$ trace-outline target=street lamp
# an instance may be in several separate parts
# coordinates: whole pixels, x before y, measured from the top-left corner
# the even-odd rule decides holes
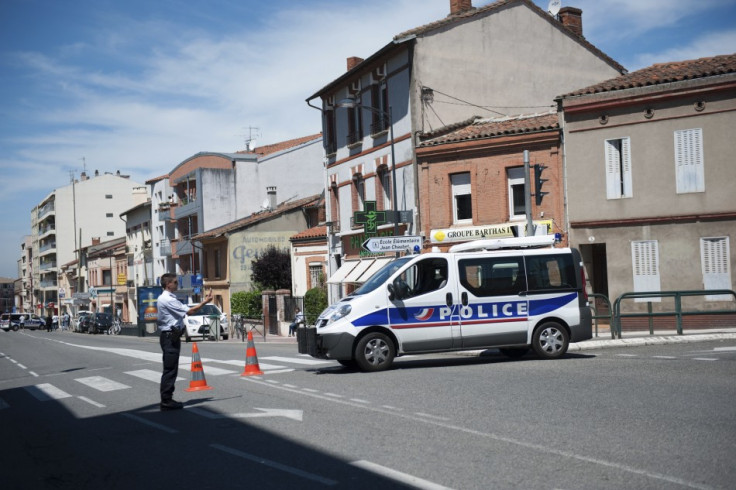
[[[392,109],[390,105],[387,112],[374,107],[359,104],[355,98],[350,97],[338,101],[337,107],[348,108],[361,108],[369,110],[380,115],[387,115],[389,124],[389,132],[391,152],[392,166],[391,170],[392,174],[392,185],[394,236],[399,236],[399,218],[397,194],[396,167],[396,163],[394,143],[394,136],[392,114]]]

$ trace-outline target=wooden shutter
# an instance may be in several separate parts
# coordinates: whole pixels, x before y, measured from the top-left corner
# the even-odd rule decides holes
[[[681,193],[704,192],[704,169],[702,135],[702,128],[676,131],[674,134],[677,193]]]
[[[634,292],[661,291],[658,250],[658,243],[656,240],[632,241],[632,259]],[[635,300],[638,302],[660,302],[661,298],[644,298]]]
[[[729,262],[729,237],[717,237],[713,238],[700,238],[701,257],[701,261],[704,289],[732,289]],[[705,300],[714,301],[730,301],[734,298],[730,295],[707,295]]]

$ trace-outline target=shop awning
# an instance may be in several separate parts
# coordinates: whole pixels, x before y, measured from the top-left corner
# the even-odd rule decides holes
[[[343,280],[342,283],[360,283],[359,279],[362,274],[374,263],[374,259],[361,259],[358,263]]]
[[[360,261],[358,260],[354,260],[350,261],[345,261],[337,271],[328,279],[327,283],[333,283],[337,284],[341,283],[347,274],[351,272]]]
[[[380,257],[374,260],[374,261],[357,280],[358,282],[363,283],[365,282],[386,264],[394,260],[391,256],[386,258]]]

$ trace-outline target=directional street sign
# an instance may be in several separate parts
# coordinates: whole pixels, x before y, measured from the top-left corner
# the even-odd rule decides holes
[[[366,240],[362,245],[363,248],[368,251],[373,253],[390,252],[395,252],[409,250],[413,252],[421,250],[422,242],[422,238],[419,236],[385,236],[383,237],[376,237]]]

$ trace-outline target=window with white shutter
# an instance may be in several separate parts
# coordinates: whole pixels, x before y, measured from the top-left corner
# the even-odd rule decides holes
[[[704,289],[732,289],[730,269],[730,263],[729,237],[700,238],[701,262]],[[733,300],[733,296],[729,294],[725,295],[706,295],[706,300],[713,301],[729,301]]]
[[[630,142],[630,138],[626,138],[606,140],[605,145],[606,173],[607,199],[613,199],[628,198],[633,197],[633,187],[631,167]]]
[[[656,240],[632,241],[632,260],[634,291],[638,292],[661,291],[658,250],[658,243]],[[660,302],[661,298],[641,298],[634,300],[637,302]]]
[[[451,175],[451,181],[453,200],[453,224],[472,224],[472,218],[471,181],[470,172],[455,174]]]
[[[704,175],[704,166],[702,136],[702,129],[698,128],[696,129],[680,130],[674,132],[676,179],[677,193],[705,192]]]

